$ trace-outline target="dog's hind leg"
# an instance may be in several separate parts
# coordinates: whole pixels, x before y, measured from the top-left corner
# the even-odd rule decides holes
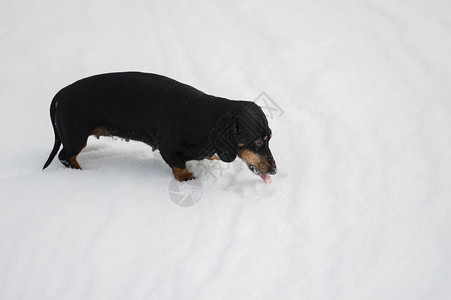
[[[63,142],[64,147],[63,148],[60,152],[58,156],[59,159],[66,167],[76,169],[80,169],[81,171],[81,168],[76,158],[79,153],[86,147],[87,139],[82,143],[76,143],[77,146],[66,146]]]

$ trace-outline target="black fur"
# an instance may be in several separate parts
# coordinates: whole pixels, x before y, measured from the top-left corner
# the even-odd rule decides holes
[[[50,114],[55,136],[55,145],[43,169],[50,164],[62,144],[63,148],[58,157],[66,167],[75,167],[71,161],[85,146],[89,135],[94,134],[97,127],[111,135],[143,142],[160,151],[163,158],[169,166],[184,169],[186,161],[203,159],[217,154],[222,161],[232,162],[238,154],[239,142],[251,145],[253,140],[271,134],[266,118],[258,105],[248,101],[234,101],[208,95],[190,86],[160,75],[135,72],[126,72],[97,75],[80,80],[64,88],[55,95],[50,107]],[[267,147],[266,153],[274,165],[272,155]]]

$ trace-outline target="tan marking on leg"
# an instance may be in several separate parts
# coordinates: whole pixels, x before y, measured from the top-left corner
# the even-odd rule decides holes
[[[76,156],[72,156],[70,159],[70,162],[73,167],[73,168],[78,169],[82,170],[81,169],[81,168],[76,159]]]
[[[183,169],[176,167],[171,167],[173,171],[174,177],[179,181],[186,181],[191,180],[196,178],[193,175],[186,167]]]
[[[219,158],[216,154],[212,155],[214,156],[208,157],[205,159],[212,160],[219,160]]]
[[[111,133],[104,127],[96,127],[91,133],[91,135],[95,135],[98,140],[100,136],[111,136]]]
[[[81,151],[87,146],[87,142],[86,142],[82,149],[78,152],[78,154],[73,156],[69,159],[71,164],[75,169],[80,169],[81,171],[81,168],[77,160],[76,159],[76,158]]]

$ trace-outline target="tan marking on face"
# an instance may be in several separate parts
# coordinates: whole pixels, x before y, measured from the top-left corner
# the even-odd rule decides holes
[[[239,148],[240,147],[242,147],[246,144],[242,143],[238,143]]]
[[[264,136],[263,139],[266,141],[268,138],[268,136]]]
[[[193,175],[186,167],[183,169],[176,167],[171,167],[173,171],[174,177],[179,181],[186,181],[195,179],[195,177]]]
[[[98,140],[100,136],[111,136],[111,133],[104,127],[96,127],[91,133],[91,135],[95,135]]]
[[[246,149],[238,152],[238,157],[240,158],[249,165],[253,165],[253,166],[257,167],[260,162],[260,156],[249,150]]]
[[[247,165],[252,165],[256,168],[259,173],[264,174],[268,173],[270,169],[270,164],[267,160],[267,159],[247,149],[238,152],[238,157],[242,159]]]
[[[56,101],[55,104],[55,110],[58,106],[58,101]]]

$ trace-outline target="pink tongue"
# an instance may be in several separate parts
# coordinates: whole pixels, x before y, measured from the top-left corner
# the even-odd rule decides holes
[[[259,175],[264,182],[267,183],[271,183],[271,179],[269,175],[263,174],[259,174]]]

